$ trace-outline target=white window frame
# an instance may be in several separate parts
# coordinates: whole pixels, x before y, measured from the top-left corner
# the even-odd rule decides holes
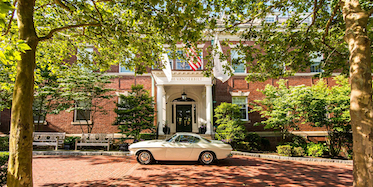
[[[247,68],[245,64],[247,62],[245,61],[242,63],[244,64],[240,64],[244,66],[244,72],[236,72],[235,66],[233,64],[233,62],[232,64],[234,58],[233,57],[234,53],[235,55],[236,53],[237,57],[244,57],[241,55],[241,56],[238,54],[238,50],[234,49],[236,48],[231,48],[230,52],[230,56],[232,65],[232,68],[235,70],[234,74],[246,74],[247,72]]]
[[[82,46],[84,47],[84,51],[89,53],[93,53],[94,51],[94,46],[92,45],[88,45],[86,46]],[[79,57],[82,55],[80,55],[82,52],[80,48],[78,48],[77,51],[77,57],[79,61]],[[91,62],[93,59],[93,58],[91,54],[89,54],[88,58]]]
[[[276,20],[276,16],[266,16],[264,20],[266,21],[264,22],[270,23],[274,23]],[[272,20],[273,18],[273,22]]]
[[[33,123],[37,125],[46,124],[46,118],[45,120],[46,116],[43,117],[45,118],[40,120],[40,121],[33,119]],[[32,110],[35,111],[40,111],[38,110]],[[34,114],[33,117],[34,119]]]
[[[247,97],[237,96],[232,96],[232,104],[241,105],[242,105],[240,110],[243,109],[245,109],[245,115],[246,113],[244,120],[242,117],[241,120],[244,121],[249,121],[248,110],[248,99]],[[245,99],[245,103],[234,103],[233,98],[243,98]]]
[[[91,110],[89,109],[84,109],[85,111],[88,110],[90,111],[89,115],[89,119],[78,120],[77,118],[78,114],[78,110],[76,109],[74,111],[74,117],[73,122],[84,122],[82,123],[89,121],[87,122],[91,122],[92,116]],[[75,101],[75,105],[77,108],[78,104],[77,101],[76,103]],[[80,102],[82,102],[81,100]]]
[[[310,72],[313,73],[317,73],[324,72],[324,70],[320,67],[318,66],[320,65],[322,60],[324,59],[324,55],[319,53],[314,53],[311,55],[315,55],[319,56],[317,58],[313,58],[310,60],[312,63],[310,67]],[[313,69],[317,71],[315,71],[311,70]]]
[[[123,66],[122,67],[121,63],[119,63],[119,68],[118,72],[122,74],[134,74],[135,72],[136,71],[129,70]],[[126,62],[130,59],[127,58],[123,61]],[[126,71],[122,71],[121,72],[122,68],[126,69]],[[133,59],[135,56],[135,54],[130,55],[132,56]]]

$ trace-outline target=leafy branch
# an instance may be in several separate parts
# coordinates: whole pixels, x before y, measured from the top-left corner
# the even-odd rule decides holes
[[[56,32],[59,32],[69,29],[82,27],[95,26],[101,26],[101,24],[99,23],[88,23],[84,24],[70,25],[62,27],[53,29],[45,36],[43,37],[39,37],[39,41],[42,41],[52,38],[53,36]]]

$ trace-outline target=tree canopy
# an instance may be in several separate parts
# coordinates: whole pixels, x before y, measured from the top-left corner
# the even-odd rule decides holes
[[[373,151],[368,148],[373,146],[372,138],[361,134],[370,134],[373,115],[372,109],[371,68],[371,51],[373,2],[368,0],[348,0],[306,1],[302,0],[242,1],[210,0],[203,1],[195,0],[190,1],[178,0],[174,1],[162,0],[143,1],[139,0],[110,1],[42,0],[36,1],[18,0],[0,1],[0,25],[2,32],[0,47],[1,70],[9,72],[10,80],[15,81],[13,92],[10,155],[8,179],[8,186],[32,185],[31,164],[32,109],[34,82],[34,70],[37,64],[49,64],[57,68],[62,64],[70,64],[64,59],[69,59],[79,49],[91,44],[97,48],[97,53],[93,53],[90,62],[84,60],[90,58],[78,58],[77,62],[94,69],[105,70],[112,64],[121,62],[129,69],[134,69],[139,73],[143,72],[158,59],[164,44],[171,44],[171,48],[175,49],[177,41],[196,45],[203,37],[216,31],[219,14],[224,13],[222,23],[219,27],[220,33],[236,34],[244,41],[255,41],[255,46],[240,44],[237,48],[243,56],[239,62],[247,62],[248,71],[255,73],[247,75],[247,80],[263,80],[270,77],[276,78],[286,76],[305,69],[311,65],[311,57],[320,54],[325,57],[321,66],[324,70],[323,75],[329,75],[336,69],[346,73],[350,70],[351,86],[351,119],[354,135],[354,186],[368,186],[373,181]],[[272,14],[289,17],[284,21],[277,20],[273,23],[259,21]],[[210,70],[213,66],[211,59],[206,67]],[[16,9],[12,10],[12,4]]]

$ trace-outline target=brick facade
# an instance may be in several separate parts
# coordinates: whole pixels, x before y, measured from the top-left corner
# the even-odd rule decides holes
[[[252,103],[256,100],[263,99],[263,94],[258,91],[264,89],[267,84],[276,85],[277,79],[270,79],[264,82],[246,82],[245,75],[235,75],[228,80],[227,82],[223,83],[219,80],[214,80],[213,91],[214,108],[222,102],[232,102],[231,92],[249,92],[248,99],[248,103]],[[156,96],[156,84],[152,80],[151,69],[148,74],[134,76],[133,74],[127,73],[123,74],[119,73],[119,66],[112,66],[108,73],[118,75],[118,77],[113,79],[109,87],[116,90],[112,94],[128,91],[131,89],[131,85],[136,84],[140,84],[144,85],[144,88],[149,91],[151,95]],[[87,133],[87,129],[85,125],[80,126],[72,124],[74,117],[74,112],[62,112],[57,115],[47,115],[46,124],[34,126],[36,131],[52,131],[65,132],[69,134],[78,134],[82,133],[82,129]],[[114,111],[116,107],[115,103],[119,100],[117,95],[101,105],[109,112],[106,114],[97,114],[93,116],[94,120],[94,125],[92,133],[115,133],[119,132],[117,126],[113,125],[116,115]],[[304,76],[295,76],[287,78],[289,86],[303,85],[310,86],[319,80],[308,74]],[[249,120],[246,126],[248,131],[252,132],[271,131],[269,130],[265,130],[260,126],[254,126],[253,124],[262,120],[261,115],[257,112],[250,112],[251,107],[249,104]],[[1,133],[7,134],[9,132],[10,118],[10,110],[5,110],[1,112],[1,124],[0,129]],[[300,131],[326,131],[322,128],[315,128],[308,125],[300,125]],[[211,44],[210,42],[206,42],[203,48],[203,53],[205,57],[207,54],[207,49]],[[334,81],[330,78],[326,79],[326,81],[330,86],[335,85]],[[223,46],[224,53],[228,52],[230,46]],[[254,42],[247,42],[251,46]],[[204,58],[204,64],[208,60]],[[192,70],[184,70],[188,72]]]

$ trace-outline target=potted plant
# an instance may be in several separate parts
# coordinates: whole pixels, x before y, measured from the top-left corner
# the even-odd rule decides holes
[[[64,149],[68,150],[73,149],[74,149],[75,144],[75,140],[81,137],[70,136],[72,137],[65,137],[64,142]]]
[[[170,128],[167,124],[167,121],[163,128],[164,135],[165,134],[170,134]]]
[[[201,126],[199,128],[199,134],[205,134],[206,132],[206,124],[201,124]]]

